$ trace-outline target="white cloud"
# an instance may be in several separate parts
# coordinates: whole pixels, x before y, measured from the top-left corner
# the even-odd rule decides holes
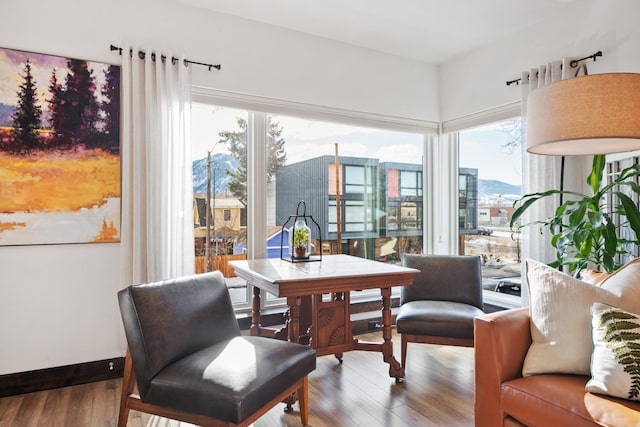
[[[274,116],[274,119],[280,123],[289,137],[299,140],[312,140],[337,137],[350,134],[358,131],[361,129],[353,126],[334,123],[324,122],[285,116]]]
[[[373,156],[380,159],[383,161],[390,161],[404,163],[421,164],[423,155],[421,146],[414,144],[393,144],[379,147]]]

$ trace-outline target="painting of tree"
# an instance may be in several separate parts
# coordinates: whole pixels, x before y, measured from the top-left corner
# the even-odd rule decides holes
[[[107,242],[119,242],[120,215],[120,66],[50,55],[0,48],[0,245],[20,245]]]
[[[13,126],[12,133],[14,141],[13,149],[17,152],[25,151],[37,148],[39,139],[37,131],[41,128],[41,108],[37,105],[36,94],[36,86],[31,71],[31,67],[28,58],[24,67],[23,82],[19,87],[18,96],[18,100],[15,113],[13,115]],[[14,143],[19,140],[19,144]]]

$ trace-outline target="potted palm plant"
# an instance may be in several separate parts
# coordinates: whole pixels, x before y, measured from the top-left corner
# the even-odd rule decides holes
[[[527,194],[514,203],[515,210],[510,222],[511,229],[537,225],[550,231],[551,243],[556,252],[556,259],[548,265],[555,267],[566,266],[571,275],[578,276],[581,270],[589,267],[608,272],[612,272],[620,267],[619,255],[634,255],[640,235],[640,210],[630,195],[640,195],[640,187],[637,180],[640,175],[640,165],[634,165],[623,170],[609,183],[603,182],[606,159],[604,155],[596,155],[593,160],[592,169],[586,179],[592,194],[584,194],[572,191],[554,189],[543,192]],[[520,218],[529,207],[540,200],[559,194],[566,195],[568,200],[558,206],[552,217],[542,220],[536,220],[526,224],[519,224]],[[620,232],[622,228],[631,230],[633,238],[623,238]]]

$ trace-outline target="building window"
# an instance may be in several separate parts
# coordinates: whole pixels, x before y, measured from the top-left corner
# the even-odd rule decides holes
[[[344,166],[344,190],[345,194],[372,194],[374,190],[375,184],[373,176],[375,176],[374,167],[368,166]]]
[[[327,195],[329,200],[328,223],[328,232],[333,233],[338,233],[338,219],[336,189],[337,184],[340,188],[339,192],[342,197],[340,208],[341,226],[340,231],[348,233],[374,232],[377,228],[377,222],[375,218],[375,214],[378,203],[375,194],[379,184],[376,178],[376,166],[377,160],[364,158],[345,160],[346,161],[368,163],[363,165],[350,165],[340,164],[336,175],[335,161],[328,164],[328,180]],[[349,237],[358,238],[365,236],[350,234]],[[344,182],[339,181],[344,176]]]
[[[462,234],[473,234],[478,225],[478,170],[474,168],[459,168],[459,175],[458,179],[459,185],[458,195],[459,217],[459,229]]]
[[[400,176],[400,196],[422,196],[422,172],[416,171],[401,171]]]
[[[421,220],[422,210],[418,206],[417,202],[403,202],[400,207],[400,222],[402,230],[412,230],[421,229]]]
[[[223,214],[223,220],[229,222],[227,221],[231,221],[231,210],[229,209],[224,209]]]
[[[372,209],[366,206],[364,201],[345,200],[341,205],[341,230],[345,233],[355,233],[376,230],[376,223]],[[338,229],[337,219],[338,215],[336,205],[337,207],[336,199],[331,199],[328,204],[329,208],[327,213],[328,215],[328,233],[337,233]],[[360,238],[364,236],[356,235],[350,235],[350,237]]]

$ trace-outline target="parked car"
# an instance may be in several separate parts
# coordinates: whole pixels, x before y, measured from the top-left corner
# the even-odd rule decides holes
[[[480,226],[474,229],[470,229],[462,230],[461,233],[469,235],[484,235],[488,236],[492,234],[493,230],[489,228]]]
[[[495,292],[499,292],[503,293],[517,296],[521,296],[521,277],[510,277],[499,280],[495,287]]]
[[[489,228],[485,227],[478,227],[477,229],[477,233],[481,235],[485,235],[488,236],[492,234],[493,232],[493,230]]]

